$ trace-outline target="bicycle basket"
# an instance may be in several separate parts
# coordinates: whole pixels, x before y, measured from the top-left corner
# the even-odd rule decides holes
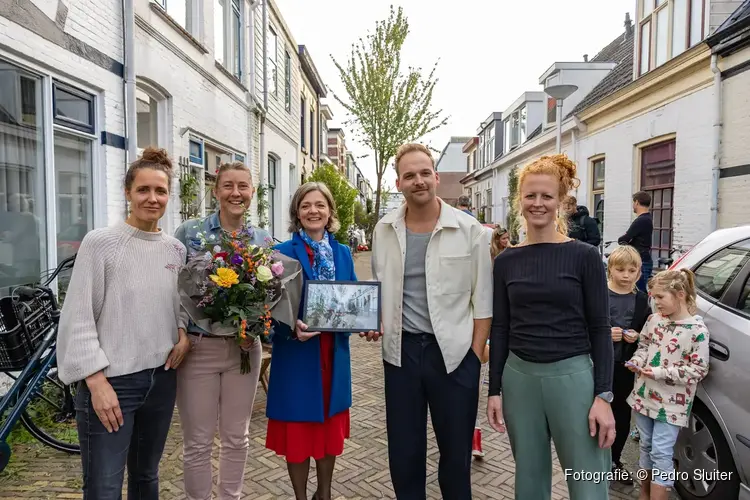
[[[0,297],[0,371],[20,371],[25,367],[41,343],[48,329],[54,322],[52,313],[53,307],[52,301],[46,296],[42,296],[26,301],[14,301],[12,297]],[[20,320],[20,315],[23,308],[23,321]]]

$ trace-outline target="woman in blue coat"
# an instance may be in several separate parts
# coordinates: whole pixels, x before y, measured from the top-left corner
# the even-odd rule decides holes
[[[286,457],[290,477],[297,500],[305,500],[311,457],[316,461],[318,484],[314,499],[327,500],[331,499],[331,484],[336,456],[341,455],[350,430],[349,410],[352,402],[349,333],[310,332],[299,319],[294,330],[284,324],[274,323],[273,352],[267,402],[268,425],[266,447]],[[291,239],[276,246],[277,250],[301,263],[305,280],[326,280],[357,281],[350,249],[336,241],[334,234],[340,227],[333,198],[325,183],[308,182],[297,190],[290,203],[290,225]]]

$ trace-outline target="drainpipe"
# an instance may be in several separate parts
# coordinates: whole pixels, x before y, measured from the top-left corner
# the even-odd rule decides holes
[[[135,21],[134,0],[123,0],[123,31],[124,41],[123,48],[124,80],[123,88],[124,110],[124,134],[126,143],[125,160],[125,173],[130,163],[136,159],[137,151],[137,140],[135,139],[136,127],[135,83],[134,42]],[[129,216],[128,211],[127,201],[124,201],[125,217]]]
[[[265,125],[266,115],[268,108],[268,66],[267,62],[268,40],[268,0],[262,0],[262,27],[263,31],[262,42],[262,55],[263,95],[263,100],[262,111],[259,115],[260,122],[259,139],[260,146],[259,159],[259,168],[260,170],[259,181],[262,185],[266,182],[267,166],[267,158],[265,138]],[[273,222],[269,220],[269,227]],[[268,196],[268,190],[266,190],[266,196]],[[266,214],[267,219],[270,214]],[[271,233],[271,237],[275,236]]]
[[[719,193],[720,156],[722,125],[722,81],[721,72],[718,66],[718,55],[714,53],[711,57],[711,69],[714,75],[714,107],[713,130],[713,153],[712,168],[710,222],[710,228],[713,233],[718,227]]]

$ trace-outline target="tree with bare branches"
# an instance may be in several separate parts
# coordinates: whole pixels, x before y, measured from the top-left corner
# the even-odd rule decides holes
[[[448,119],[441,117],[442,110],[434,111],[432,105],[433,93],[438,80],[435,75],[437,65],[425,76],[420,68],[409,67],[404,71],[401,66],[401,51],[409,32],[409,23],[400,6],[397,10],[391,5],[389,19],[378,21],[374,32],[352,45],[352,51],[344,67],[331,56],[338,70],[348,98],[344,99],[334,93],[334,98],[347,110],[348,118],[346,124],[352,126],[358,140],[374,152],[376,165],[377,183],[374,212],[376,219],[380,213],[382,179],[388,165],[400,145],[417,140],[446,124]]]

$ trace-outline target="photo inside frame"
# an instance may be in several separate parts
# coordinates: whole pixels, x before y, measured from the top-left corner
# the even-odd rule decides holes
[[[310,281],[306,285],[305,303],[302,321],[307,325],[309,331],[334,332],[363,332],[380,330],[381,305],[380,296],[380,282]]]

